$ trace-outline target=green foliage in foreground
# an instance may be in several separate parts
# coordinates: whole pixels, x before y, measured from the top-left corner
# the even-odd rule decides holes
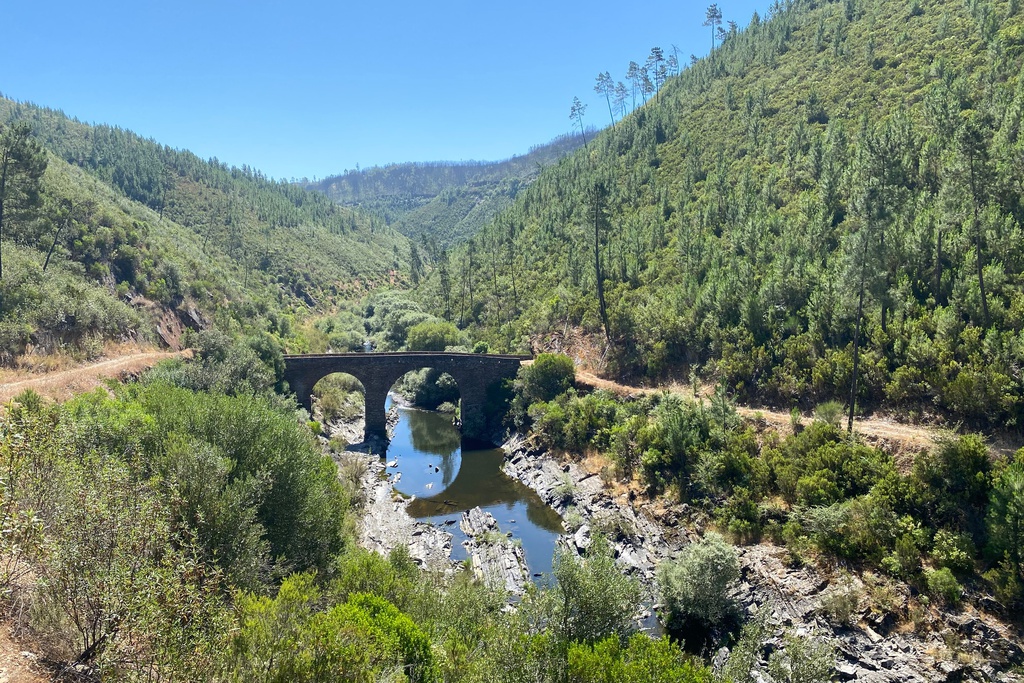
[[[619,639],[610,638],[591,645],[579,644],[571,646],[568,655],[568,672],[569,680],[580,683],[711,683],[717,679],[707,669],[687,660],[676,647],[666,638],[655,640],[641,634],[634,634],[624,646]]]
[[[586,558],[559,557],[554,587],[531,590],[513,614],[505,611],[506,596],[472,581],[468,572],[448,579],[422,572],[403,550],[384,558],[346,543],[352,493],[339,482],[336,465],[322,454],[292,408],[266,395],[195,392],[157,380],[80,397],[63,405],[47,405],[31,392],[20,395],[0,420],[0,518],[5,532],[0,536],[2,595],[26,606],[27,625],[45,645],[48,661],[80,666],[102,680],[348,681],[508,681],[564,683],[569,680],[708,681],[711,673],[668,641],[632,635],[631,617],[638,602],[638,586],[617,569],[606,545],[598,541]]]

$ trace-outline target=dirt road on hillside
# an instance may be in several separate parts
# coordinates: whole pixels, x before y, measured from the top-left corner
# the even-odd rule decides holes
[[[57,372],[38,373],[16,370],[3,371],[0,375],[0,405],[4,404],[26,389],[31,389],[44,396],[56,400],[65,400],[76,394],[87,392],[103,385],[104,380],[129,375],[135,375],[166,359],[181,356],[182,352],[162,351],[140,351]]]
[[[930,448],[945,432],[938,428],[904,424],[883,418],[869,417],[854,420],[854,431],[870,443],[892,453],[911,455]],[[576,383],[599,389],[604,389],[620,395],[635,395],[667,391],[692,398],[692,389],[676,385],[661,387],[634,387],[598,377],[586,371],[576,370]],[[792,433],[791,415],[785,412],[737,406],[737,411],[741,416],[753,419],[761,419],[781,433]],[[990,440],[990,450],[1000,454],[1011,454],[1023,445],[1017,439],[1002,437]],[[810,418],[804,417],[801,421],[806,425]]]

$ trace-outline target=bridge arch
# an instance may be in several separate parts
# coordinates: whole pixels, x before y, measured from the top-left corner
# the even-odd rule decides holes
[[[365,415],[365,388],[360,380],[353,375],[344,372],[328,373],[318,380],[311,389],[311,404],[315,404],[323,421],[325,429],[329,425],[336,422],[352,420]]]
[[[367,439],[386,437],[386,422],[385,405],[387,394],[395,383],[410,371],[428,367],[450,374],[459,386],[462,408],[463,438],[478,441],[490,441],[486,433],[488,410],[488,391],[503,379],[515,376],[522,361],[529,360],[529,356],[435,352],[400,352],[396,353],[367,353],[292,355],[285,356],[285,378],[300,404],[311,409],[311,388],[324,376],[332,373],[343,372],[354,376],[363,384],[365,401],[365,435]]]

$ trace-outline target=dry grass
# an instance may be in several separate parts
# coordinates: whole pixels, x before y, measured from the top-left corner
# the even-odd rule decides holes
[[[57,401],[66,400],[77,394],[90,391],[104,385],[105,380],[115,379],[138,374],[163,360],[182,355],[182,352],[158,351],[151,347],[113,345],[104,352],[105,359],[85,364],[77,364],[68,356],[30,356],[19,360],[14,368],[0,369],[0,407],[23,391],[30,389],[47,398]]]

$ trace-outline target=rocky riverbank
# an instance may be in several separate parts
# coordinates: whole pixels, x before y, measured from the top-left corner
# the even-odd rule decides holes
[[[807,566],[792,566],[787,549],[763,544],[738,547],[743,578],[734,596],[749,614],[769,608],[773,637],[765,646],[764,656],[781,645],[784,630],[819,633],[832,639],[838,651],[837,676],[841,681],[901,682],[1022,681],[1017,672],[1024,663],[1022,632],[972,604],[956,612],[937,609],[912,596],[908,587],[868,573],[859,575]],[[565,537],[565,545],[579,554],[587,549],[593,529],[608,535],[619,566],[652,589],[657,563],[670,558],[697,535],[686,525],[689,515],[685,505],[671,507],[652,520],[645,502],[616,500],[608,494],[599,475],[588,472],[576,463],[562,463],[518,436],[506,444],[505,473],[529,486],[566,518],[571,533]],[[723,662],[728,653],[721,651],[715,661]]]
[[[388,473],[387,463],[377,455],[348,451],[344,456],[366,459],[366,469],[361,479],[365,501],[360,527],[359,543],[365,548],[386,555],[399,546],[407,547],[410,555],[421,567],[446,573],[455,570],[456,564],[451,560],[452,534],[430,523],[417,522],[405,511],[411,499],[407,499],[394,491],[395,476]]]
[[[453,535],[447,528],[416,520],[409,515],[407,508],[414,499],[402,496],[394,488],[402,476],[394,468],[396,462],[377,455],[384,452],[383,444],[371,445],[359,443],[334,458],[343,470],[347,463],[354,463],[361,470],[360,487],[364,502],[359,530],[359,542],[364,548],[386,555],[397,547],[406,547],[412,559],[423,568],[448,574],[458,570],[461,564],[452,560]],[[522,595],[530,576],[522,546],[501,530],[493,515],[476,507],[463,511],[459,526],[468,539],[462,543],[468,558],[467,565],[480,580],[501,588],[513,596]],[[332,426],[331,436],[362,434],[362,424],[361,420]],[[388,417],[389,430],[397,423],[398,413],[393,408]]]

